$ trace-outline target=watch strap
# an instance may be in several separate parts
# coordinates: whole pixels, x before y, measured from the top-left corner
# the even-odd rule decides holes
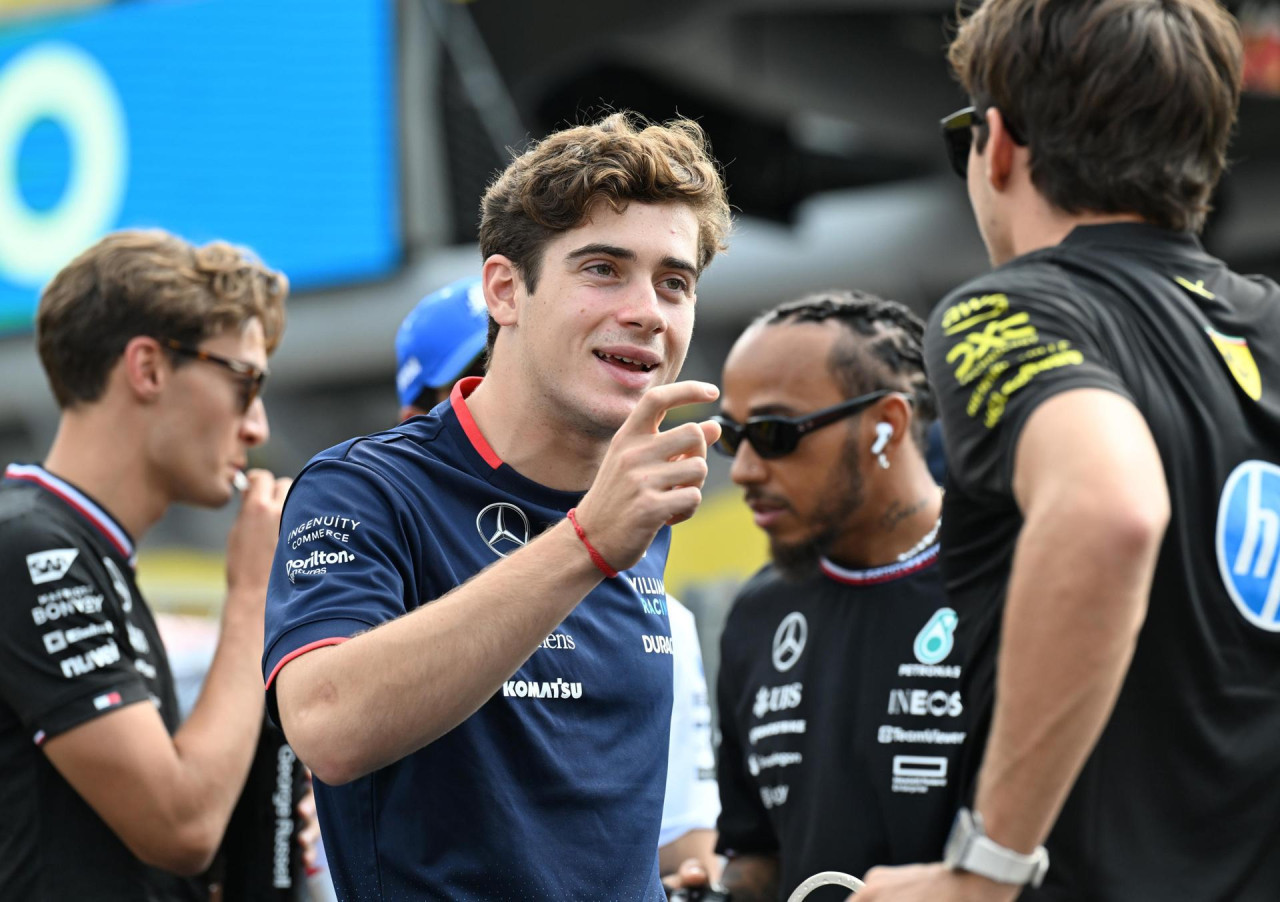
[[[979,835],[971,842],[963,859],[956,865],[960,869],[981,875],[1000,883],[1039,886],[1047,870],[1048,856],[1044,847],[1040,846],[1030,855],[1021,854],[1000,845],[985,835]]]
[[[1002,846],[986,835],[980,816],[963,807],[958,814],[952,835],[947,844],[946,863],[953,868],[973,873],[1003,884],[1040,886],[1049,867],[1048,851],[1040,845],[1031,854],[1024,854]]]

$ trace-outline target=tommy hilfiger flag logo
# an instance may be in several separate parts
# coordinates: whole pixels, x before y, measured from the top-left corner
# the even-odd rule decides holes
[[[110,692],[98,696],[93,699],[93,703],[96,710],[102,711],[119,705],[123,702],[120,692]]]

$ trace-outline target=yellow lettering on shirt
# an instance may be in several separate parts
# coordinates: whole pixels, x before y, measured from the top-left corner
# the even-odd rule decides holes
[[[945,335],[954,335],[971,328],[981,322],[1000,317],[1006,313],[1010,305],[1006,294],[998,293],[974,298],[955,304],[944,313],[941,325]]]
[[[1178,276],[1173,279],[1177,284],[1192,293],[1209,300],[1214,300],[1215,296],[1212,292],[1205,288],[1204,281],[1200,280],[1193,282],[1181,276]]]
[[[954,376],[963,385],[980,376],[990,364],[1012,349],[1038,343],[1038,335],[1034,326],[1030,325],[1028,313],[1016,313],[1005,318],[988,322],[982,327],[969,332],[962,340],[951,348],[946,357],[947,362],[955,365]]]

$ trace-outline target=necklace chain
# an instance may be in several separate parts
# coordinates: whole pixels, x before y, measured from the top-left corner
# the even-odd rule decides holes
[[[938,518],[932,527],[915,546],[897,556],[897,561],[901,563],[912,558],[933,544],[939,532],[942,522],[941,512]]]

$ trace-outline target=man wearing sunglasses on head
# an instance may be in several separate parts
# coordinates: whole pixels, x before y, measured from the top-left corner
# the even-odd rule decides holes
[[[0,874],[0,898],[30,900],[208,900],[208,881],[199,877],[216,853],[248,774],[263,719],[262,687],[255,663],[261,646],[264,599],[287,481],[252,469],[227,549],[227,590],[217,651],[193,710],[181,727],[170,665],[151,613],[134,580],[135,545],[175,501],[216,508],[230,501],[251,449],[267,440],[269,426],[258,394],[283,328],[287,279],[225,242],[196,247],[159,230],[111,233],[66,266],[44,289],[37,312],[37,347],[62,417],[43,464],[9,465],[0,484],[0,575],[6,588],[0,608]]]
[[[1237,276],[1196,240],[1224,164],[1239,99],[1243,55],[1237,25],[1215,0],[988,0],[960,26],[949,57],[974,106],[943,121],[957,171],[966,178],[977,222],[996,269],[947,296],[933,313],[926,342],[929,373],[938,393],[949,467],[943,546],[949,597],[974,608],[964,691],[974,714],[975,742],[963,773],[965,797],[942,864],[873,872],[858,900],[1108,902],[1179,899],[1263,902],[1280,893],[1280,425],[1280,287],[1265,278]]]
[[[717,848],[730,858],[722,880],[736,902],[785,899],[806,878],[830,869],[859,875],[875,864],[929,860],[939,855],[956,799],[952,772],[965,734],[964,704],[958,689],[957,613],[946,604],[937,561],[941,492],[927,468],[923,447],[934,404],[922,370],[922,322],[901,305],[861,293],[829,292],[782,305],[763,314],[739,337],[724,366],[719,451],[732,457],[731,478],[742,487],[757,526],[767,533],[772,561],[740,591],[723,631],[717,692],[722,740],[718,774],[722,807]],[[815,891],[812,900],[843,898],[840,890]]]

